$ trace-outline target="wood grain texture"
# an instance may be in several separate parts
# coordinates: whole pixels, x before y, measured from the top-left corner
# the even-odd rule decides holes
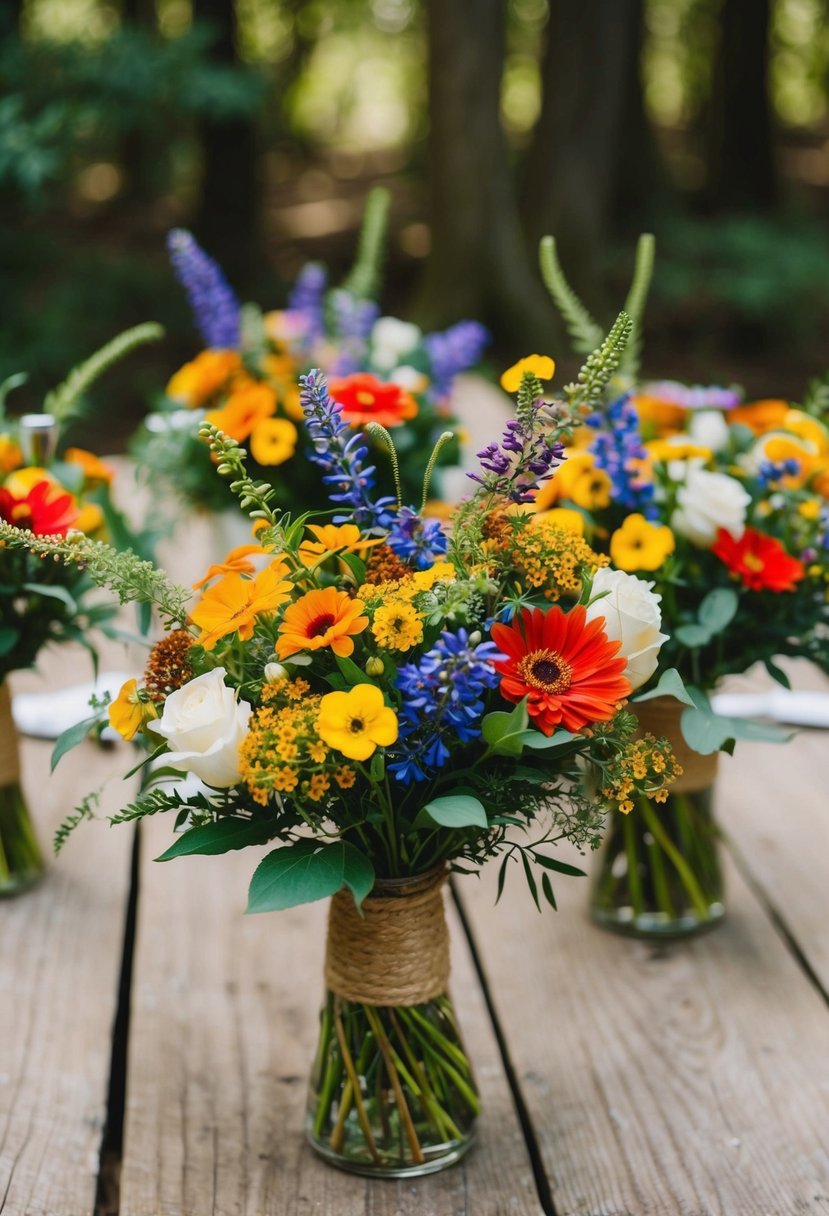
[[[112,832],[103,824],[86,826],[66,847],[38,887],[0,905],[0,1211],[5,1216],[81,1216],[93,1210],[107,1094],[129,882],[131,830]],[[51,834],[82,794],[96,785],[103,770],[124,771],[126,755],[108,757],[88,743],[64,758],[54,778],[48,779],[51,744],[26,739],[22,749],[24,787],[45,854],[51,854]],[[119,803],[118,781],[102,799],[102,813],[112,813]]]
[[[376,1182],[347,1175],[317,1160],[304,1139],[306,1085],[315,1044],[321,988],[326,906],[322,903],[278,914],[243,917],[246,886],[257,860],[254,849],[218,858],[185,858],[157,866],[151,859],[169,843],[169,824],[147,822],[144,826],[133,992],[121,1205],[122,1216],[304,1216],[308,1214],[395,1216],[416,1212],[428,1216],[541,1216],[531,1168],[485,1008],[457,923],[453,921],[453,991],[485,1105],[479,1142],[464,1164],[415,1182]]]
[[[829,1212],[829,1012],[733,867],[727,866],[729,918],[717,931],[688,943],[655,946],[612,936],[592,926],[586,918],[587,885],[583,879],[557,883],[561,912],[537,915],[518,875],[495,911],[491,878],[465,888],[465,902],[520,1085],[538,1138],[558,1216],[778,1216]],[[824,919],[829,912],[826,889],[821,897]]]

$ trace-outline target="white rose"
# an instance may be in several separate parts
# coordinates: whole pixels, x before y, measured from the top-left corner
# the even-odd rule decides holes
[[[677,493],[678,508],[673,514],[671,521],[673,529],[701,548],[708,548],[714,543],[719,528],[724,528],[736,540],[744,532],[746,511],[751,501],[750,496],[737,480],[724,474],[707,471],[690,464],[684,484]]]
[[[395,367],[400,361],[402,356],[406,355],[418,345],[421,337],[421,330],[416,325],[388,316],[378,318],[371,333],[372,361],[378,369],[388,371]]]
[[[235,691],[224,683],[225,669],[220,667],[197,677],[167,697],[161,718],[147,725],[166,740],[171,750],[165,759],[170,766],[194,774],[210,786],[224,788],[234,785],[240,780],[239,747],[247,732],[252,708],[250,703],[237,701]]]
[[[657,668],[659,651],[668,636],[660,632],[661,623],[660,596],[652,591],[654,584],[622,571],[599,568],[593,582],[593,595],[603,597],[595,600],[586,608],[588,622],[603,616],[608,639],[622,642],[618,655],[628,660],[624,674],[635,691],[651,677]]]
[[[728,445],[730,437],[729,426],[723,413],[718,410],[703,409],[691,412],[688,428],[688,436],[695,443],[714,451],[720,451]]]

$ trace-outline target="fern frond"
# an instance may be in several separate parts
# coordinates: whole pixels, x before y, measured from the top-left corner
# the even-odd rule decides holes
[[[620,366],[632,329],[632,319],[623,311],[619,315],[601,345],[590,354],[577,375],[576,381],[565,387],[564,391],[572,412],[588,412],[600,406],[605,388]]]
[[[651,233],[642,233],[639,238],[637,245],[634,273],[624,308],[632,323],[631,333],[622,360],[620,370],[635,382],[639,376],[642,352],[643,326],[643,317],[653,275],[655,250],[655,239]]]
[[[178,811],[188,803],[176,792],[158,788],[142,792],[136,799],[114,815],[109,817],[109,825],[115,825],[140,819],[147,816],[172,810]]]
[[[53,840],[53,849],[55,857],[59,854],[71,834],[78,825],[85,820],[91,820],[96,818],[95,809],[100,801],[101,791],[99,790],[85,795],[75,810],[64,819],[56,831]]]
[[[117,336],[81,364],[72,370],[62,384],[47,394],[44,403],[44,412],[52,415],[61,423],[65,423],[72,414],[79,398],[109,368],[138,346],[158,340],[164,336],[164,330],[158,323],[148,322],[134,327]]]
[[[581,354],[590,354],[602,343],[603,332],[566,280],[558,258],[555,239],[550,235],[541,239],[539,254],[540,268],[544,283],[563,320],[571,339],[573,350]]]
[[[803,411],[824,422],[829,422],[829,372],[823,376],[811,381],[801,407]]]
[[[342,285],[343,289],[359,299],[375,300],[379,292],[381,273],[385,253],[388,216],[391,198],[389,191],[377,186],[369,192],[366,202],[355,262],[349,275]]]

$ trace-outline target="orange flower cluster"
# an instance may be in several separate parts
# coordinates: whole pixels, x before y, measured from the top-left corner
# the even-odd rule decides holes
[[[606,767],[601,795],[626,815],[634,809],[633,795],[641,789],[658,803],[663,803],[667,800],[670,784],[682,774],[683,770],[666,739],[657,740],[652,734],[646,733],[641,739],[633,739]]]
[[[611,559],[594,551],[581,536],[543,515],[518,515],[502,518],[502,525],[490,542],[495,551],[509,556],[526,586],[538,589],[544,588],[545,597],[555,603],[563,594],[578,595],[581,590],[584,570],[607,566]]]

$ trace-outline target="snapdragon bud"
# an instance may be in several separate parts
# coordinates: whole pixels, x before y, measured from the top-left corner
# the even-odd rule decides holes
[[[477,646],[482,640],[482,633],[478,630],[473,630],[469,635],[468,641],[471,646]]]
[[[268,683],[275,683],[289,675],[288,670],[284,665],[278,662],[270,662],[265,665],[264,672],[265,681]]]
[[[366,661],[365,668],[366,674],[370,676],[375,677],[382,675],[385,669],[383,660],[376,656],[372,656]]]

